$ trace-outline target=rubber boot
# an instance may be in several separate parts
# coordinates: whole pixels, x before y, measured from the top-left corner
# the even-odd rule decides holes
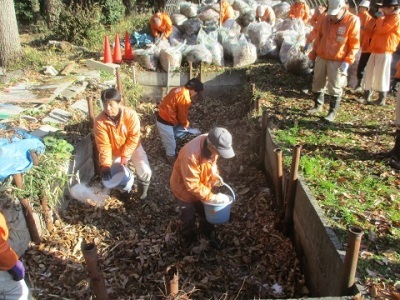
[[[331,96],[329,97],[330,103],[329,101],[330,106],[328,115],[324,118],[325,120],[329,122],[333,122],[335,118],[339,108],[340,104],[341,96]]]
[[[365,90],[363,94],[363,97],[357,100],[358,103],[363,104],[367,104],[371,103],[371,99],[372,93],[370,90]]]
[[[307,110],[307,113],[312,115],[318,113],[322,112],[322,107],[324,103],[324,93],[314,93],[314,108]]]
[[[396,153],[400,153],[400,129],[397,129],[395,133],[395,143],[393,149],[383,155],[386,157],[391,157],[396,155]]]
[[[372,102],[371,104],[374,105],[385,106],[386,104],[386,98],[387,92],[378,92],[378,98],[377,100]]]
[[[138,180],[138,191],[139,199],[142,200],[146,199],[147,198],[147,194],[150,183],[150,181],[146,181]]]

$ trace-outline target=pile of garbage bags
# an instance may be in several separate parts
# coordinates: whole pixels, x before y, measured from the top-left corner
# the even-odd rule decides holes
[[[225,60],[233,61],[233,67],[243,67],[254,63],[258,58],[265,57],[278,59],[288,71],[300,75],[312,72],[308,67],[308,57],[302,50],[305,44],[306,36],[312,29],[309,25],[305,25],[301,19],[287,19],[290,6],[287,2],[268,0],[228,0],[235,10],[236,18],[226,20],[220,27],[220,4],[215,0],[204,0],[199,4],[184,1],[179,4],[176,12],[170,16],[173,24],[173,31],[167,40],[156,40],[152,43],[148,43],[144,48],[135,50],[138,62],[145,69],[155,71],[160,66],[165,71],[173,71],[179,69],[183,61],[187,62],[211,64],[218,66],[225,66]],[[274,9],[277,19],[273,27],[270,23],[256,21],[256,9],[261,5],[269,5]]]

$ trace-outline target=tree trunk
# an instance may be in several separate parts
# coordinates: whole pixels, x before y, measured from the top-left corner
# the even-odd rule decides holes
[[[6,67],[11,65],[21,54],[21,47],[16,16],[13,0],[1,0],[2,5],[0,11],[0,67]]]
[[[59,18],[60,13],[63,9],[63,5],[61,0],[45,0],[46,10],[46,18],[47,24],[50,29],[53,29]]]

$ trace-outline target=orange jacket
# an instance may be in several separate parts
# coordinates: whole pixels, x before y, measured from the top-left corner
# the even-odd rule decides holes
[[[137,113],[132,109],[128,107],[121,107],[122,112],[118,125],[116,125],[102,112],[96,117],[95,121],[94,130],[95,140],[99,154],[99,161],[101,166],[111,166],[113,162],[113,157],[123,157],[130,158],[140,144],[140,122]]]
[[[189,203],[202,200],[206,201],[210,201],[212,194],[212,188],[217,179],[217,178],[214,174],[218,174],[216,163],[219,155],[216,155],[210,159],[204,158],[201,154],[208,134],[204,134],[195,138],[188,143],[181,149],[174,165],[170,180],[170,186],[173,193],[179,200]],[[213,168],[215,170],[213,174]]]
[[[309,8],[307,4],[302,2],[294,2],[291,6],[288,15],[289,18],[297,18],[302,19],[304,23],[307,23],[308,22],[310,13]]]
[[[223,23],[227,20],[229,19],[233,19],[235,18],[235,14],[234,10],[230,4],[225,1],[222,2],[221,18],[221,22]]]
[[[360,34],[360,46],[362,50],[362,53],[370,53],[371,51],[370,47],[371,39],[376,23],[376,19],[371,17],[365,24],[361,29]]]
[[[159,37],[160,34],[164,33],[164,37],[168,38],[171,35],[172,31],[172,22],[169,16],[165,13],[158,13],[160,14],[153,15],[150,20],[150,25],[152,33],[155,38]],[[157,15],[161,20],[161,25],[157,27],[155,23],[154,22],[154,17]]]
[[[360,20],[360,24],[362,30],[363,28],[366,24],[367,24],[370,19],[372,19],[372,17],[368,11],[362,11],[364,12],[360,12],[359,11],[358,16]]]
[[[313,28],[309,34],[307,35],[306,42],[307,44],[312,42],[315,39],[320,26],[321,26],[321,24],[326,15],[326,12],[319,14],[317,19],[314,23]],[[316,14],[312,15],[315,16],[315,15]]]
[[[18,259],[18,256],[10,246],[8,242],[9,233],[6,221],[2,213],[0,211],[0,270],[3,271],[9,270],[13,267],[14,267]]]
[[[319,12],[318,7],[316,7],[314,12],[312,16],[309,21],[310,25],[314,27],[317,24],[318,20],[318,19],[320,16]]]
[[[159,116],[164,120],[168,122],[173,124],[174,126],[179,124],[185,128],[189,127],[188,114],[191,103],[191,99],[189,89],[183,86],[181,87],[173,88],[163,99],[161,103],[159,104],[158,109]]]
[[[309,56],[311,60],[315,60],[316,56],[320,57],[327,60],[332,60],[346,62],[350,64],[354,62],[356,54],[360,48],[359,37],[360,26],[358,17],[346,11],[344,17],[339,22],[335,23],[331,21],[328,15],[323,19],[319,28],[313,45],[313,49],[310,53]]]
[[[272,7],[268,5],[269,6],[266,6],[264,14],[260,18],[261,21],[269,23],[274,23],[276,19],[276,16],[274,11]]]
[[[379,54],[387,53],[391,53],[395,52],[400,40],[400,17],[398,13],[396,13],[386,16],[381,17],[376,20],[376,25],[373,31],[371,39],[370,48],[371,53],[381,53]]]

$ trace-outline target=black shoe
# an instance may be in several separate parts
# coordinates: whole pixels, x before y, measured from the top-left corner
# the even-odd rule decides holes
[[[212,248],[217,249],[221,249],[222,247],[222,243],[220,239],[218,238],[216,233],[214,229],[209,236],[209,241]]]

